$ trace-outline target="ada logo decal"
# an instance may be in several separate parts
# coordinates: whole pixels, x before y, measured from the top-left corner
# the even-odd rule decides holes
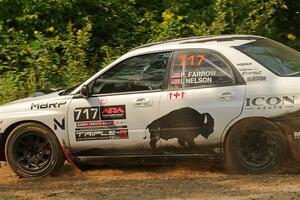
[[[100,112],[101,120],[111,120],[126,119],[126,110],[125,105],[115,105],[113,106],[104,106],[100,107]]]

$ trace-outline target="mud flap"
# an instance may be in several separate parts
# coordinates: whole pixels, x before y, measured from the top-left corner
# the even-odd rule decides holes
[[[285,134],[290,154],[293,161],[296,161],[297,164],[300,164],[300,135],[298,136],[297,134],[298,132],[292,128],[286,125],[284,125],[281,123],[277,123],[280,127],[283,133]]]
[[[5,154],[5,149],[4,151],[5,147],[5,142],[4,133],[0,133],[0,150],[1,148],[0,155],[0,161],[6,161]]]
[[[60,142],[62,149],[63,152],[65,156],[67,161],[75,167],[77,171],[78,170],[80,172],[81,172],[80,167],[77,166],[76,162],[76,158],[73,157],[65,143],[64,140],[61,140]]]
[[[299,139],[295,138],[294,134],[289,134],[288,137],[287,137],[290,150],[293,160],[297,162],[299,165],[300,163],[300,137]]]

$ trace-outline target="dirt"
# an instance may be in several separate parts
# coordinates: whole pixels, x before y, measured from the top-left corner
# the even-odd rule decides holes
[[[2,161],[0,169],[0,199],[87,199],[91,200],[96,199],[146,200],[150,199],[171,200],[188,199],[186,200],[206,199],[300,199],[300,169],[287,166],[288,169],[278,174],[254,175],[235,175],[229,174],[221,169],[201,168],[195,165],[184,165],[186,164],[163,166],[148,166],[106,167],[90,169],[83,172],[79,171],[69,164],[65,164],[63,171],[56,177],[49,177],[37,179],[21,179],[14,174],[6,163]]]

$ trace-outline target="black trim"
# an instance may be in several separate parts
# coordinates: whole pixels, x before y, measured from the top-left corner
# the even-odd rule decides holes
[[[151,93],[158,92],[162,92],[165,90],[159,89],[155,90],[149,90],[135,91],[125,92],[115,93],[99,94],[94,94],[91,96],[87,98],[96,97],[104,97],[108,96],[123,95],[137,94],[144,93]]]
[[[0,133],[0,144],[1,144],[4,133]],[[0,146],[0,148],[1,148],[1,147]]]
[[[231,86],[231,87],[243,85],[247,85],[245,84],[238,84],[235,83],[231,84],[217,85],[211,86],[213,85],[207,86],[197,86],[193,87],[179,88],[170,88],[163,91],[172,91],[185,90],[185,91],[197,89],[213,88],[227,87]]]
[[[179,162],[187,162],[185,161],[192,162],[197,162],[195,163],[202,162],[208,163],[217,162],[223,162],[224,160],[224,156],[221,152],[220,154],[193,154],[185,155],[181,154],[175,155],[167,155],[163,156],[155,155],[147,156],[143,155],[127,156],[80,156],[76,157],[76,163],[80,165],[81,164],[104,165],[113,165],[111,166],[118,165],[137,165],[139,166],[144,164],[147,165],[151,164],[149,165],[155,164],[160,165],[167,164],[167,165]]]
[[[166,66],[166,72],[162,88],[162,91],[166,90],[168,86],[169,81],[170,71],[172,67],[173,58],[174,54],[174,51],[172,51],[170,57]]]
[[[0,161],[6,161],[5,154],[5,150],[4,152],[5,146],[5,140],[3,136],[4,136],[4,133],[0,133]]]
[[[218,38],[206,39],[202,39],[194,41],[189,41],[183,42],[180,44],[185,44],[202,43],[214,41],[219,42],[231,41],[236,40],[253,40],[262,39],[262,37],[256,36],[234,36],[232,37]]]
[[[217,153],[215,154],[179,154],[161,155],[150,154],[146,155],[117,155],[99,156],[79,156],[76,158],[86,159],[109,158],[148,158],[155,158],[170,157],[175,158],[186,157],[184,158],[191,157],[209,157],[214,156],[212,157],[218,156],[222,156],[222,153],[217,154]]]
[[[229,59],[219,52],[215,50],[208,50],[220,56],[229,66],[233,72],[233,73],[235,80],[235,84],[233,85],[246,85],[246,82],[239,72],[236,68],[231,62]]]

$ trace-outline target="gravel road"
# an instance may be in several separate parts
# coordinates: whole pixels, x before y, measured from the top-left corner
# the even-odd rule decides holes
[[[213,170],[208,167],[200,168],[194,164],[184,164],[164,166],[146,166],[108,167],[96,168],[81,172],[75,169],[72,165],[66,164],[63,170],[58,177],[49,177],[38,179],[20,179],[11,171],[7,163],[2,161],[0,171],[0,199],[79,199],[87,199],[91,200],[96,199],[145,200],[159,199],[160,200],[179,200],[184,199],[188,200],[205,199],[293,199],[300,199],[300,169],[287,166],[287,170],[282,171],[278,174],[256,175],[236,175],[228,174],[223,170]]]

